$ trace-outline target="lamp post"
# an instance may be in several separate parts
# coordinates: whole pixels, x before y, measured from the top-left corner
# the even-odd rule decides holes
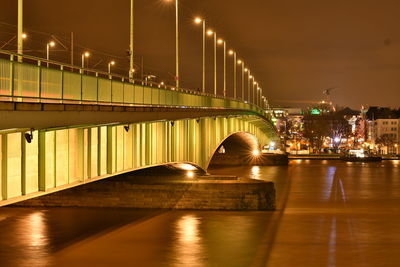
[[[134,45],[134,0],[131,0],[130,5],[130,45],[129,50],[130,62],[129,77],[131,80],[132,81],[133,79],[134,71],[134,57],[133,53]]]
[[[114,64],[115,66],[115,61],[110,61],[108,64],[108,72],[111,76],[111,68]]]
[[[175,0],[175,33],[176,41],[175,39],[176,49],[175,53],[176,59],[176,73],[175,77],[176,83],[176,89],[179,90],[179,5],[178,0]],[[172,0],[164,0],[167,2],[172,2]]]
[[[248,68],[246,68],[245,67],[244,72],[248,74],[247,76],[247,80],[249,80],[249,74],[250,72]],[[249,98],[249,96],[246,97]],[[244,98],[243,100],[245,101]],[[245,88],[245,85],[244,86]]]
[[[84,69],[85,65],[85,58],[87,58],[91,55],[90,54],[89,52],[84,52],[82,55],[82,69]]]
[[[46,57],[47,61],[49,61],[49,57],[50,47],[54,47],[55,46],[55,42],[53,41],[49,41],[51,42],[47,43],[46,48]],[[49,62],[47,62],[47,67],[49,67]]]
[[[236,60],[237,56],[236,52],[232,50],[230,50],[228,54],[233,56],[233,68],[234,76],[233,74],[234,80],[233,85],[234,95],[234,99],[237,99],[237,67],[236,69],[237,65],[236,62],[238,61]]]
[[[252,95],[251,95],[253,92],[253,83],[250,81],[254,80],[254,76],[249,74],[248,86],[249,90],[249,101],[251,104],[252,100]]]
[[[216,32],[211,30],[208,30],[206,35],[213,36],[214,40],[214,95],[217,96],[217,41]]]
[[[244,100],[244,62],[242,60],[238,60],[237,63],[240,65],[242,65],[242,80],[241,78],[242,86],[241,91],[242,95],[241,98],[243,102]]]
[[[225,41],[221,39],[219,39],[218,42],[218,44],[223,44],[223,48],[224,52],[223,52],[224,57],[223,68],[224,68],[223,73],[223,95],[225,98],[227,94],[226,87],[226,41]]]
[[[17,41],[17,50],[19,55],[23,54],[23,38],[24,40],[23,33],[23,0],[18,0],[18,18]],[[20,56],[18,56],[18,61],[21,62],[22,62],[22,57]],[[26,34],[25,37],[26,39]]]
[[[178,0],[175,0],[176,12],[176,33],[176,86],[179,91],[179,89],[179,68],[179,11]]]
[[[257,101],[257,97],[256,93],[257,95],[257,90],[256,90],[258,86],[256,85],[258,85],[256,81],[254,81],[253,84],[253,104],[256,105],[257,105],[256,99]]]
[[[198,17],[193,21],[197,24],[203,23],[202,24],[202,33],[203,37],[202,56],[202,92],[205,93],[206,73],[206,69],[205,71],[206,65],[206,20],[199,17]]]

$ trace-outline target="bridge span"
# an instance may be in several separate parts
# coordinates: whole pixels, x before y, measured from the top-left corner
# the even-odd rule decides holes
[[[22,56],[25,62],[16,62],[16,54],[0,51],[0,105],[0,206],[13,203],[71,187],[143,168],[171,163],[188,163],[206,170],[212,157],[225,139],[239,133],[245,142],[249,142],[255,149],[272,141],[279,141],[276,132],[265,111],[261,106],[262,100],[253,104],[249,101],[222,97],[163,85],[128,79],[99,72],[27,56]]]

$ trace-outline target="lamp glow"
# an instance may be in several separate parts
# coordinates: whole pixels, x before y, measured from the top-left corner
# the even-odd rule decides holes
[[[199,23],[203,22],[203,19],[199,17],[196,17],[194,20],[194,22],[197,24],[201,24]]]
[[[194,172],[192,171],[187,171],[186,176],[189,178],[193,178],[194,176]]]

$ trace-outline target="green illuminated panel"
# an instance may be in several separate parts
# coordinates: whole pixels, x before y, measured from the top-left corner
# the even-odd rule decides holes
[[[65,71],[64,70],[63,87],[63,98],[69,100],[80,100],[81,98],[81,75],[76,73],[72,73]]]
[[[18,96],[35,97],[39,97],[39,67],[37,66],[14,62],[14,95]]]
[[[96,77],[84,76],[82,78],[82,100],[91,101],[97,101],[97,79]]]
[[[113,81],[112,84],[112,102],[119,103],[123,103],[124,97],[123,87],[123,83],[118,81]]]
[[[10,80],[11,82],[11,66],[12,66],[9,60],[0,59],[0,94],[3,95],[11,95],[11,85]]]
[[[7,162],[6,166],[7,170],[7,177],[6,175],[7,183],[7,198],[10,198],[22,195],[22,189],[21,191],[22,186],[21,181],[21,156],[22,158],[21,151],[21,133],[13,133],[7,135]]]
[[[124,101],[122,102],[127,103],[134,103],[134,85],[125,83],[123,87],[124,87],[123,89]]]
[[[98,101],[103,102],[110,102],[111,100],[111,81],[109,80],[103,79],[99,79],[98,84]]]

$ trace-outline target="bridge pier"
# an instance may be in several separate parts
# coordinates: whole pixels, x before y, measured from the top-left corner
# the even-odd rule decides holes
[[[199,177],[195,179],[169,179],[165,177],[146,177],[140,178],[132,177],[127,174],[105,180],[83,185],[14,204],[16,206],[63,207],[133,208],[140,209],[180,209],[203,210],[273,210],[275,206],[275,191],[273,183],[259,180],[231,177]]]

